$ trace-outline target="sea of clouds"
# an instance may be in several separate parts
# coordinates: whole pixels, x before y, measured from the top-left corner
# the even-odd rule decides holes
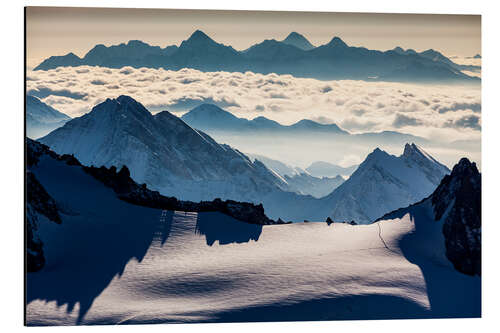
[[[323,123],[334,123],[351,132],[394,130],[435,139],[463,140],[480,138],[481,125],[481,95],[480,86],[430,85],[356,81],[349,80],[335,81],[323,81],[286,75],[227,72],[202,72],[192,69],[173,71],[160,69],[124,67],[120,69],[82,66],[78,67],[63,67],[46,71],[28,71],[27,76],[27,92],[38,97],[56,109],[73,117],[79,116],[90,111],[92,107],[108,98],[114,98],[123,94],[131,96],[143,104],[152,112],[167,110],[179,115],[202,103],[214,103],[240,117],[250,118],[264,116],[285,124],[290,124],[301,119],[310,119]]]

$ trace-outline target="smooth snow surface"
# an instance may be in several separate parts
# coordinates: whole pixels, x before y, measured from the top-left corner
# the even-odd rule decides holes
[[[27,325],[121,324],[177,322],[261,321],[457,317],[480,317],[481,278],[466,276],[454,270],[445,257],[440,223],[429,218],[430,207],[423,205],[403,216],[369,225],[353,226],[340,223],[303,223],[263,226],[242,223],[219,213],[199,213],[171,212],[134,206],[117,199],[113,191],[86,174],[77,166],[69,166],[44,155],[32,171],[61,208],[62,224],[53,223],[40,216],[39,235],[43,242],[47,263],[41,272],[27,274]]]

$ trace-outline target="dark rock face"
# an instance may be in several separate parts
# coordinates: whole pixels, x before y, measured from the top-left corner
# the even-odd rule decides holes
[[[228,200],[224,201],[217,199],[210,201],[193,202],[189,201],[181,201],[174,197],[166,197],[160,194],[156,191],[149,190],[145,184],[139,185],[130,178],[130,173],[127,167],[123,166],[118,172],[115,166],[108,168],[103,166],[98,168],[92,166],[88,167],[83,166],[84,171],[88,173],[100,181],[105,185],[113,189],[119,198],[130,203],[153,208],[197,212],[220,212],[244,222],[263,225],[276,223],[265,215],[262,204],[257,205],[250,203]]]
[[[50,196],[32,173],[28,170],[26,175],[27,195],[26,211],[27,221],[27,229],[26,233],[27,241],[27,254],[26,263],[28,272],[32,272],[40,270],[45,265],[45,260],[43,250],[43,243],[37,235],[38,225],[38,220],[37,213],[45,216],[50,220],[59,224],[61,223],[61,221],[55,201]]]
[[[481,175],[478,170],[475,163],[471,163],[468,159],[462,158],[458,164],[454,166],[451,174],[444,177],[440,184],[433,194],[431,198],[436,220],[444,218],[443,225],[443,233],[445,237],[446,255],[458,271],[470,275],[481,275]]]
[[[37,234],[38,226],[38,221],[32,207],[28,204],[26,208],[27,209],[26,216],[27,216],[26,243],[27,248],[26,255],[26,264],[28,272],[34,272],[40,270],[45,264],[45,259],[43,251],[43,245],[42,241],[38,238]]]
[[[38,181],[32,172],[28,171],[26,176],[27,188],[27,201],[35,211],[45,216],[52,221],[60,224],[62,220],[58,212],[57,206],[54,200],[46,191],[43,187]]]

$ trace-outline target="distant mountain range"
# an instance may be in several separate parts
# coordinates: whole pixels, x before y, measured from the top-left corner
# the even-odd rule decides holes
[[[29,138],[33,138],[35,139],[43,136],[49,133],[53,130],[63,125],[72,118],[56,110],[50,106],[44,103],[34,96],[28,95],[26,97],[26,134]]]
[[[262,116],[250,120],[243,118],[239,118],[228,112],[213,104],[202,104],[182,116],[181,119],[192,127],[205,131],[224,131],[229,132],[252,131],[277,131],[289,133],[300,132],[308,132],[313,131],[317,133],[350,134],[346,131],[341,129],[335,124],[321,124],[308,119],[304,119],[290,126],[286,126]]]
[[[33,70],[46,70],[64,66],[79,66],[84,65],[120,68],[124,66],[158,68],[177,70],[184,68],[192,68],[204,71],[216,71],[269,73],[290,74],[299,77],[308,77],[320,79],[348,79],[394,81],[427,82],[441,81],[480,82],[477,78],[471,77],[461,72],[462,67],[434,50],[430,50],[419,53],[403,50],[399,48],[387,51],[370,50],[366,48],[349,46],[338,37],[333,37],[329,43],[315,47],[303,36],[294,32],[282,41],[266,40],[242,51],[237,51],[232,47],[218,43],[198,29],[178,46],[168,46],[164,48],[149,45],[141,41],[135,40],[107,47],[101,44],[95,46],[82,59],[73,53],[62,56],[53,56],[46,59]]]
[[[272,159],[264,156],[252,154],[247,154],[250,158],[262,162],[267,168],[276,173],[287,183],[287,189],[298,194],[310,195],[316,198],[321,198],[331,193],[337,187],[344,182],[344,178],[338,173],[330,176],[319,176],[313,175],[306,171],[298,167],[294,167],[277,160]]]
[[[283,125],[277,122],[262,116],[257,117],[251,120],[237,117],[231,113],[213,104],[202,104],[181,116],[182,120],[192,127],[206,132],[210,134],[220,134],[222,133],[244,135],[260,133],[268,134],[275,136],[296,135],[327,136],[334,135],[337,137],[347,137],[351,140],[355,140],[360,141],[369,140],[382,143],[385,142],[395,142],[405,143],[410,141],[422,144],[427,143],[427,139],[409,134],[402,133],[394,131],[370,132],[359,134],[351,134],[347,131],[342,129],[336,124],[323,124],[307,119],[303,119],[291,125]]]

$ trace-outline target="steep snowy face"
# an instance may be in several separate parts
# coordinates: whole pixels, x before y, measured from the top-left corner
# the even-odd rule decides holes
[[[421,200],[431,194],[449,170],[414,144],[407,144],[403,154],[398,157],[389,154],[377,148],[371,153],[346,182],[339,186],[332,194],[325,198],[326,205],[331,205],[331,217],[335,220],[354,220],[358,223],[366,224],[388,212]]]
[[[475,163],[471,163],[468,159],[463,158],[453,169],[450,175],[446,176],[432,195],[430,199],[433,206],[436,220],[443,220],[443,233],[445,237],[446,255],[453,264],[457,270],[470,275],[481,275],[481,175],[478,170]]]
[[[279,189],[284,183],[281,179],[267,169],[262,163],[252,162],[243,154],[226,145],[220,145],[204,133],[193,129],[177,117],[166,111],[153,115],[135,100],[127,96],[121,96],[116,99],[109,99],[93,108],[88,114],[70,121],[63,127],[56,130],[40,140],[59,154],[74,154],[84,165],[109,166],[115,165],[118,169],[123,165],[128,165],[133,179],[165,194],[175,196],[181,199],[197,201],[202,200],[210,200],[218,197],[244,201],[254,201],[263,193]]]
[[[406,144],[404,150],[402,157],[406,162],[410,166],[416,166],[424,172],[427,177],[431,182],[435,183],[439,183],[443,177],[443,174],[447,174],[451,171],[447,167],[436,160],[430,155],[427,153],[420,147],[413,143],[411,144]]]
[[[31,138],[37,138],[47,134],[53,130],[63,125],[72,118],[58,111],[41,101],[36,97],[29,95],[26,98],[26,114],[27,136]]]

